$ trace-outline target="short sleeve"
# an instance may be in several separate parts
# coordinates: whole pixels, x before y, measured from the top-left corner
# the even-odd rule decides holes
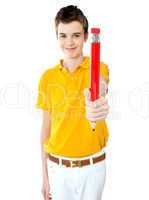
[[[48,86],[48,82],[47,82],[45,74],[43,74],[40,79],[38,85],[38,93],[35,107],[38,108],[40,108],[44,110],[49,110],[47,111],[51,112],[51,107],[50,92]]]
[[[101,63],[101,65],[100,72],[102,77],[103,75],[103,78],[107,81],[105,82],[109,83],[109,69],[108,65],[104,64],[106,63]]]

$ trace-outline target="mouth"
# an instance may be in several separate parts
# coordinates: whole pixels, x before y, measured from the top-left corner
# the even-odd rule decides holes
[[[67,51],[72,52],[75,50],[76,50],[77,47],[73,47],[75,48],[65,48]]]

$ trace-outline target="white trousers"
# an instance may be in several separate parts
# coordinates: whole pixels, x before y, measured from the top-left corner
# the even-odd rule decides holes
[[[82,168],[76,167],[72,168],[70,167],[66,167],[62,165],[59,165],[53,162],[48,159],[48,172],[49,176],[50,192],[52,196],[52,200],[101,200],[105,182],[106,174],[106,164],[105,159],[101,161],[94,164],[89,165],[81,167]],[[81,158],[73,158],[70,160],[79,160],[93,157],[98,155],[102,155],[105,151],[103,148],[101,151],[96,153],[91,156],[89,156]],[[57,156],[55,157],[67,159],[69,158]]]

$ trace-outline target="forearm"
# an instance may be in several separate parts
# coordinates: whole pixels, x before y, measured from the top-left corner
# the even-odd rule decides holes
[[[48,178],[48,173],[47,160],[48,158],[47,153],[44,152],[43,145],[46,140],[50,137],[51,127],[51,119],[50,115],[48,111],[44,111],[43,114],[43,121],[41,129],[40,142],[41,147],[41,151],[42,167],[42,172],[43,178]]]
[[[42,174],[43,178],[48,178],[48,174],[47,161],[47,153],[45,153],[43,149],[43,144],[41,140],[41,152],[42,166]]]

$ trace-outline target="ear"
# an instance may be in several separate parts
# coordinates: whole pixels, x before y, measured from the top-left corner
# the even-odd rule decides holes
[[[56,38],[58,41],[58,32],[56,32]]]
[[[88,37],[88,33],[85,33],[84,36],[85,43],[87,41]]]

